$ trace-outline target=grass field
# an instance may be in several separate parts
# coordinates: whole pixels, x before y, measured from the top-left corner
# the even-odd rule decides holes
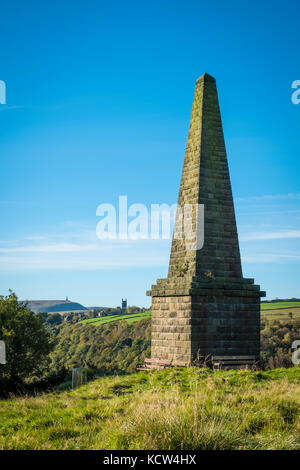
[[[296,302],[291,301],[289,302],[279,302],[261,303],[261,311],[270,310],[288,309],[291,308],[300,308],[300,302],[294,301]]]
[[[287,309],[269,310],[262,310],[261,315],[261,317],[269,320],[290,321],[296,320],[300,320],[300,308],[291,308]],[[290,312],[292,313],[292,317],[289,316]]]
[[[130,324],[137,321],[147,318],[151,317],[151,313],[152,312],[149,311],[145,312],[133,314],[119,315],[112,315],[104,317],[81,320],[79,323],[84,324],[102,325],[108,323],[122,320],[126,320],[127,323]]]
[[[73,391],[56,392],[33,397],[12,398],[0,401],[0,449],[170,449],[175,450],[186,449],[300,449],[300,424],[299,420],[300,402],[300,367],[289,369],[276,369],[265,372],[243,370],[239,371],[213,371],[205,369],[187,368],[135,373],[131,375],[101,378]]]

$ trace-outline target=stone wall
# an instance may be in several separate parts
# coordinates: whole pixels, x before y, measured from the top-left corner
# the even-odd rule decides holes
[[[174,296],[172,297],[153,297],[152,301],[151,344],[151,356],[155,358],[172,360],[174,363],[187,365],[191,363],[191,312],[192,300],[191,296]]]

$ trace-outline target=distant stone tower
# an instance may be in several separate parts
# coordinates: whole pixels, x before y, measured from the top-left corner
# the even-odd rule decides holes
[[[178,205],[183,209],[184,204],[204,204],[204,244],[202,249],[189,249],[184,234],[182,239],[176,239],[175,234],[180,224],[184,225],[184,214],[181,220],[177,210],[170,258],[168,277],[157,282],[147,294],[152,296],[152,328],[151,351],[152,358],[172,360],[174,364],[190,365],[195,358],[211,356],[245,358],[240,362],[245,364],[250,356],[258,360],[260,350],[260,297],[265,295],[252,279],[244,279],[242,273],[239,246],[229,172],[220,113],[215,79],[207,74],[197,79],[178,200]],[[192,220],[193,231],[196,229],[196,220]]]
[[[124,299],[122,298],[121,308],[122,314],[125,314],[127,311],[127,299]]]

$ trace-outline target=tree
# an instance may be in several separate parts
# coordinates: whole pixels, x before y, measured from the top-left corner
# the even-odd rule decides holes
[[[127,313],[135,313],[139,312],[140,308],[139,310],[139,307],[135,306],[128,306],[127,309]]]
[[[37,315],[27,309],[26,305],[19,302],[15,293],[11,292],[7,297],[0,296],[0,340],[4,340],[6,347],[6,365],[0,365],[0,388],[2,392],[16,391],[23,385],[25,380],[34,375],[38,376],[47,362],[48,355],[52,349],[51,333],[47,328],[43,321],[43,316],[38,314]]]
[[[47,316],[46,322],[51,325],[58,325],[62,323],[62,316],[58,313],[54,313]]]

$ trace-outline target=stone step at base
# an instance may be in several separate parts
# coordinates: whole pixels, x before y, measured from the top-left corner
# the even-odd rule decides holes
[[[256,362],[256,358],[253,356],[213,356],[212,359],[212,365],[214,369],[222,369],[226,370],[233,369],[240,369],[242,368],[254,366]]]

